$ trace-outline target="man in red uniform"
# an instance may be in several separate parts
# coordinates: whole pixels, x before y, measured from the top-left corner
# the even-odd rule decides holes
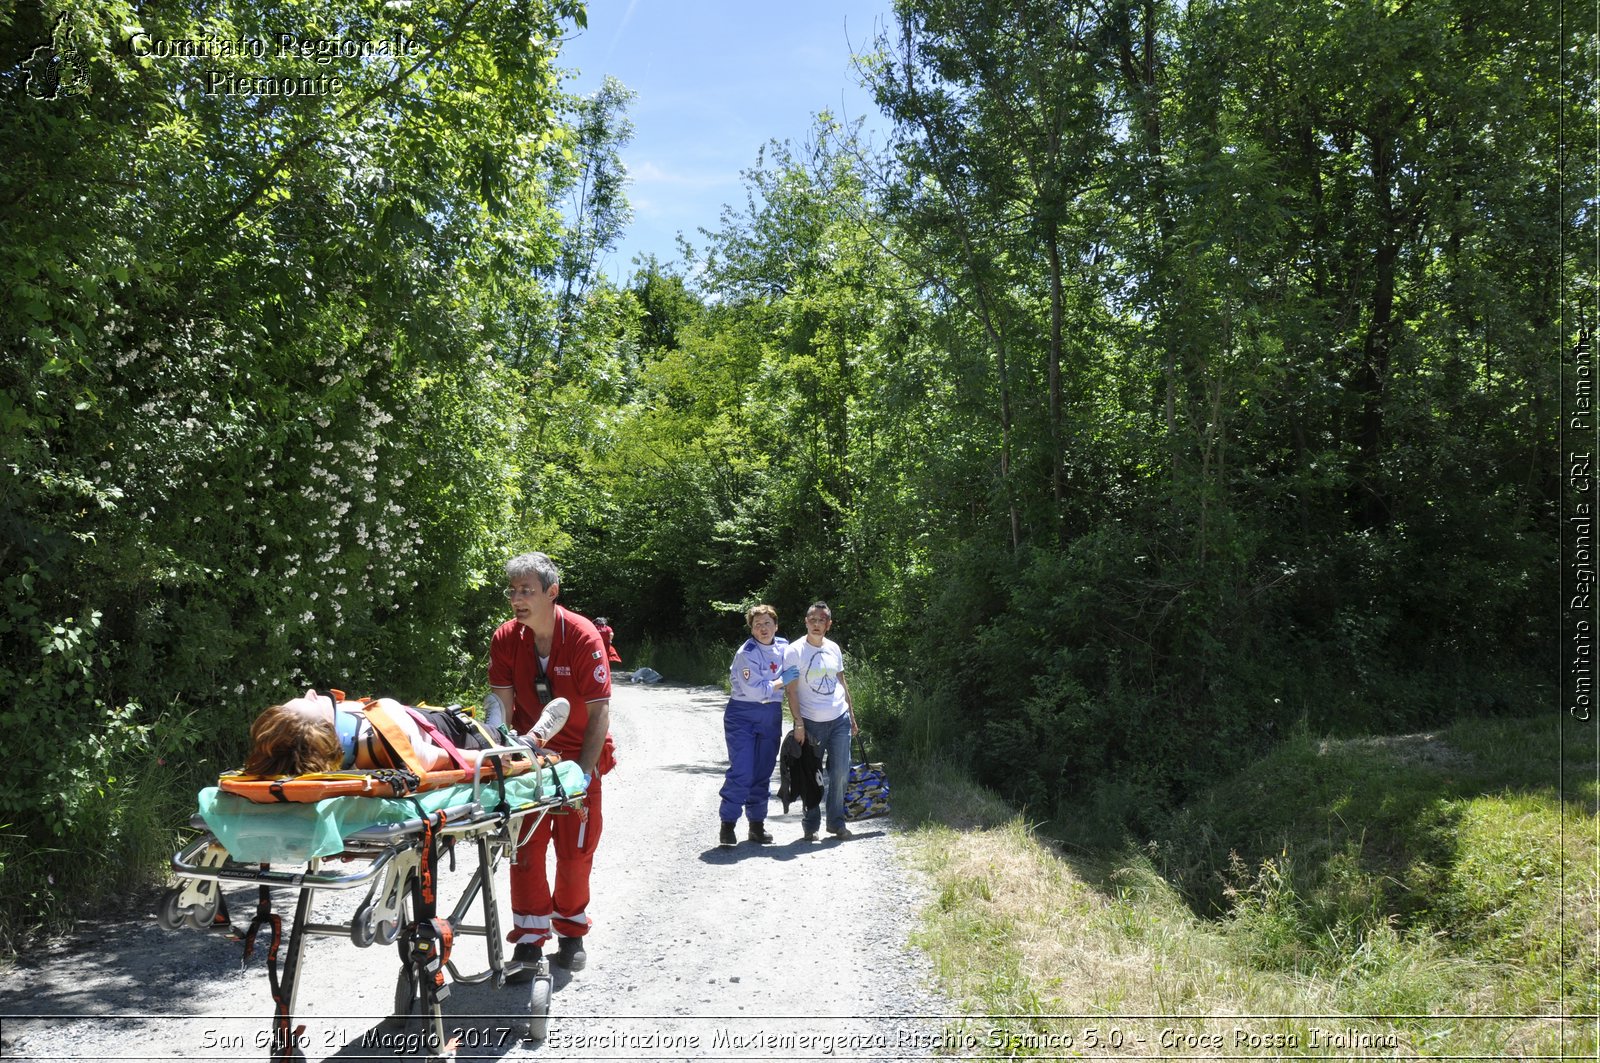
[[[614,644],[614,629],[610,626],[607,617],[600,616],[595,618],[594,622],[604,644],[609,660],[612,664],[621,663],[622,659]]]
[[[614,764],[614,749],[609,732],[610,667],[600,635],[589,620],[556,604],[561,574],[547,555],[531,551],[507,562],[507,593],[515,615],[492,635],[489,671],[491,693],[510,709],[511,726],[520,733],[533,725],[547,701],[564,696],[572,704],[567,722],[546,745],[579,765],[586,778],[585,814],[548,815],[521,845],[510,873],[513,925],[507,939],[515,945],[513,959],[528,964],[527,978],[552,933],[560,937],[558,954],[551,960],[576,972],[587,963],[582,940],[589,930],[590,873],[602,826],[602,776]],[[546,852],[553,838],[556,856],[555,885],[552,892],[546,872]]]

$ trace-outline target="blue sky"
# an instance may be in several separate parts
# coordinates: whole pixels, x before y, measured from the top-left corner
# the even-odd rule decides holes
[[[843,118],[877,117],[869,95],[856,85],[850,59],[852,48],[865,51],[880,28],[891,21],[889,0],[588,0],[588,29],[565,44],[557,63],[578,73],[567,82],[568,91],[592,93],[609,73],[638,94],[630,111],[636,136],[622,156],[632,179],[633,224],[604,267],[614,277],[625,276],[636,253],[651,252],[666,264],[678,259],[675,237],[681,231],[699,246],[698,227],[715,228],[724,203],[743,206],[745,198],[740,172],[754,165],[759,149],[770,140],[803,142],[811,131],[813,114],[826,109]]]

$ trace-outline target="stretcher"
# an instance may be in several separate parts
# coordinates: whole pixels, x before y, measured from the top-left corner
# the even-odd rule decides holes
[[[583,774],[574,762],[542,757],[534,769],[525,746],[485,750],[483,771],[471,780],[395,797],[347,795],[298,802],[291,794],[266,803],[215,786],[202,791],[193,824],[201,835],[171,858],[178,884],[163,894],[157,918],[165,928],[229,929],[244,942],[247,960],[261,931],[271,931],[266,967],[275,1007],[269,1057],[276,1063],[303,1059],[304,1026],[295,1027],[296,992],[308,937],[347,937],[357,947],[396,946],[400,961],[391,1022],[421,1021],[425,1028],[416,1041],[431,1062],[454,1059],[454,1046],[446,1039],[441,1004],[450,994],[446,971],[456,983],[502,985],[531,967],[525,1036],[543,1041],[548,1028],[552,982],[546,959],[527,965],[506,959],[495,888],[495,870],[501,860],[514,861],[516,847],[547,815],[582,814]],[[457,844],[476,845],[477,864],[452,910],[440,913],[440,856],[448,851],[452,869]],[[357,891],[366,893],[343,923],[314,920],[311,901],[318,891]],[[256,885],[258,901],[254,920],[243,930],[231,926],[222,890],[225,883]],[[457,965],[456,943],[468,935],[486,939],[488,969],[466,974]],[[281,917],[271,911],[274,890],[295,890],[297,897],[286,940]],[[481,922],[470,921],[475,904],[481,904]]]

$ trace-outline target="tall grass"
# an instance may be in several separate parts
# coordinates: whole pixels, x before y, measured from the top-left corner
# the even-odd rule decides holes
[[[948,759],[896,763],[895,818],[912,827],[913,851],[934,877],[936,896],[920,935],[947,984],[973,1013],[1021,1015],[1016,1029],[1076,1035],[1070,1054],[1386,1058],[1398,1055],[1594,1058],[1600,982],[1595,913],[1600,880],[1592,748],[1569,743],[1565,763],[1556,758],[1557,736],[1546,721],[1466,721],[1438,734],[1332,741],[1299,734],[1174,814],[1162,835],[1119,846],[1061,845],[991,795],[973,787]],[[1062,1055],[1059,1038],[1049,1051],[1024,1037],[1007,1043],[1013,1055]]]
[[[896,756],[915,762],[928,761],[962,764],[966,761],[959,714],[944,691],[926,691],[901,683],[871,662],[846,654],[846,673],[858,721],[874,741],[880,752],[892,747]]]
[[[151,871],[164,865],[180,845],[181,835],[196,807],[194,797],[206,774],[214,781],[215,769],[204,765],[177,767],[152,754],[145,763],[125,765],[116,777],[106,779],[86,827],[100,840],[100,851],[89,853],[54,850],[30,843],[25,833],[0,824],[0,879],[6,883],[7,901],[0,909],[0,961],[6,961],[43,939],[71,932],[84,912],[100,917],[122,909],[151,889]]]

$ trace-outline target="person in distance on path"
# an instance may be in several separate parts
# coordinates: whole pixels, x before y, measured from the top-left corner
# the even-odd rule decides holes
[[[606,617],[600,616],[595,619],[596,628],[603,641],[609,662],[613,664],[621,663],[622,659],[614,644],[614,631]]]

